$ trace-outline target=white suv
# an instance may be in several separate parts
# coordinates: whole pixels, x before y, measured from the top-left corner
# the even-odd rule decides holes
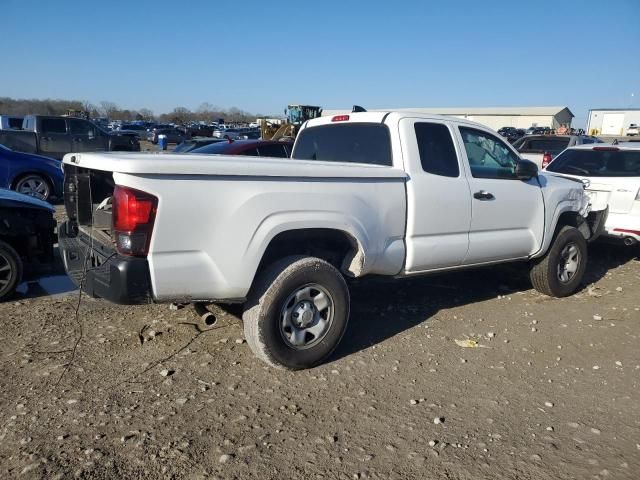
[[[640,135],[640,128],[637,124],[634,123],[630,124],[626,131],[626,136],[631,136]]]
[[[583,145],[568,148],[549,164],[545,170],[580,179],[585,183],[594,208],[608,206],[609,212],[605,227],[606,235],[623,239],[627,245],[634,245],[640,242],[640,144],[628,142],[615,145]]]

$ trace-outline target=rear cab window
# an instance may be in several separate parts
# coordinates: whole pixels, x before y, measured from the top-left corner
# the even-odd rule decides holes
[[[619,150],[612,148],[602,147],[594,149],[570,149],[565,151],[549,164],[546,170],[548,171],[572,175],[580,175],[592,177],[640,177],[640,150]]]
[[[303,129],[299,134],[291,157],[301,160],[315,160],[380,165],[385,166],[392,166],[392,159],[391,140],[389,130],[386,125],[377,123],[357,123],[356,122],[315,126]]]
[[[448,127],[444,124],[416,122],[414,126],[422,168],[426,172],[435,175],[450,177],[459,177],[459,164],[452,137]]]

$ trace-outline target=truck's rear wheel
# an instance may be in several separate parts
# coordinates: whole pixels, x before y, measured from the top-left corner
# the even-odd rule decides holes
[[[5,242],[0,240],[0,301],[3,301],[11,297],[14,293],[16,288],[22,277],[23,266],[20,257],[13,247]]]
[[[587,245],[583,236],[575,227],[565,226],[560,229],[546,255],[532,264],[530,272],[530,278],[535,289],[547,295],[555,297],[565,297],[574,293],[579,287],[586,269],[587,257]]]
[[[291,256],[276,262],[257,277],[248,298],[243,316],[245,337],[253,352],[262,360],[273,366],[295,370],[313,367],[321,363],[334,351],[346,330],[349,314],[349,293],[345,280],[337,269],[323,260],[313,257]]]

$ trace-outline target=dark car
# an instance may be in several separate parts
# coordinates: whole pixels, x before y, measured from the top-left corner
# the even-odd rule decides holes
[[[118,132],[129,133],[135,135],[140,140],[147,140],[149,135],[146,125],[136,124],[123,124],[115,131]]]
[[[9,189],[44,200],[48,200],[52,197],[62,197],[64,176],[61,167],[61,162],[51,158],[29,153],[17,152],[0,145],[0,188]]]
[[[503,127],[497,131],[501,136],[505,138],[511,143],[512,143],[521,138],[527,133],[522,129],[518,129],[514,127]]]
[[[526,135],[549,135],[553,133],[550,127],[529,127],[525,132]]]
[[[192,137],[212,137],[214,129],[212,126],[199,124],[197,125],[193,125],[187,128],[187,133]]]
[[[151,136],[151,142],[156,145],[158,142],[159,135],[165,135],[167,138],[167,143],[173,143],[177,144],[183,142],[187,137],[185,134],[176,128],[168,128],[164,129],[153,129]]]
[[[207,154],[241,155],[250,156],[257,156],[290,158],[293,144],[290,142],[284,142],[260,140],[238,140],[236,141],[230,140],[205,146],[191,151],[190,153]]]
[[[191,151],[211,144],[223,142],[229,142],[225,139],[219,138],[192,138],[184,141],[176,146],[173,152],[177,153],[181,152],[186,153]]]
[[[53,247],[55,239],[54,233],[56,225],[53,215],[54,209],[50,204],[32,197],[4,189],[0,189],[0,301],[10,298],[14,293],[23,276],[25,262],[36,260],[41,264],[49,264],[53,262]]]

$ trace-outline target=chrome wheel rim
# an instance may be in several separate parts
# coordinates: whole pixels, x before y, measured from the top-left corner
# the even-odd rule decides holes
[[[4,290],[5,288],[10,282],[12,280],[13,272],[9,259],[0,253],[0,291]]]
[[[279,327],[282,338],[289,347],[298,350],[310,348],[320,342],[327,334],[333,321],[335,310],[333,298],[327,290],[318,284],[308,284],[295,290],[292,294],[288,296],[281,309]]]
[[[49,196],[49,186],[45,180],[38,176],[28,176],[18,182],[16,189],[17,192],[38,198],[42,200],[46,200]]]
[[[573,243],[569,243],[561,250],[560,257],[557,268],[557,275],[560,282],[567,283],[573,279],[579,267],[581,259],[581,255],[577,245]]]

